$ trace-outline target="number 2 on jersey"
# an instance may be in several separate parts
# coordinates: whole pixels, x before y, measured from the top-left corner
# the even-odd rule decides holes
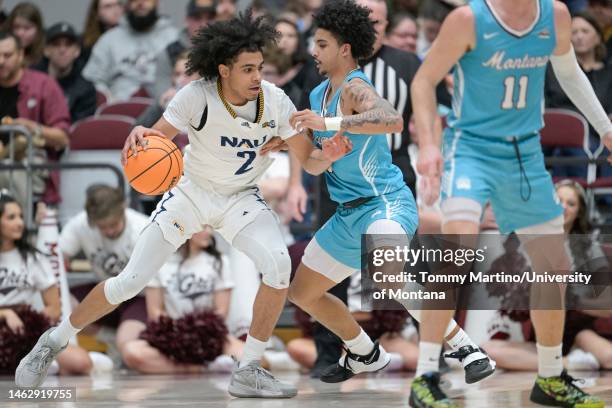
[[[515,76],[509,76],[505,78],[504,83],[505,88],[504,97],[501,107],[506,110],[513,109],[513,108],[520,109],[524,109],[526,106],[526,101],[528,81],[528,76],[521,76],[519,79],[519,92],[518,99],[515,106],[514,102],[515,82]]]
[[[235,175],[240,175],[252,170],[252,167],[249,168],[249,167],[256,157],[256,152],[252,151],[241,151],[237,153],[238,157],[247,159],[245,163],[235,172]]]

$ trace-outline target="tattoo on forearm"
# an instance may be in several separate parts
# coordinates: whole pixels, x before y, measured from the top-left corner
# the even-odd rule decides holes
[[[344,117],[341,123],[341,128],[345,129],[362,126],[367,124],[388,126],[395,125],[401,120],[401,116],[388,101],[380,97],[371,86],[361,81],[351,81],[345,88],[342,94],[342,103],[348,102],[357,110],[363,112],[357,114]]]
[[[312,141],[314,138],[314,133],[312,129],[306,128],[301,131],[302,136],[303,135],[306,136]]]

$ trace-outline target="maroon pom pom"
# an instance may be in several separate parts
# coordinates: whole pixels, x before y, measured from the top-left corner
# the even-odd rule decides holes
[[[145,330],[139,336],[174,361],[179,363],[200,364],[212,361],[222,353],[224,344],[228,335],[228,330],[222,318],[213,312],[203,311],[188,314],[179,319],[172,319],[164,315],[156,322],[149,322]]]
[[[34,310],[28,305],[18,305],[9,307],[17,314],[24,324],[24,330],[18,334],[14,333],[8,326],[4,318],[0,316],[0,375],[13,375],[19,362],[34,346],[42,333],[50,327],[50,323],[47,317],[43,314]]]
[[[373,317],[367,321],[359,322],[367,334],[374,340],[379,338],[386,333],[398,333],[402,331],[406,324],[406,320],[409,315],[407,311],[403,310],[375,310],[371,312]]]

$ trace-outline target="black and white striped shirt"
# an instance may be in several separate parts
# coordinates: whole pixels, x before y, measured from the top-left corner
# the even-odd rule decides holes
[[[407,155],[407,147],[410,142],[409,129],[409,121],[412,115],[412,107],[410,95],[410,85],[420,65],[420,61],[416,54],[409,53],[389,46],[383,45],[362,67],[363,71],[372,82],[378,94],[391,103],[394,108],[403,115],[404,123],[404,128],[401,133],[395,133],[387,135],[390,148],[394,155],[398,154]]]

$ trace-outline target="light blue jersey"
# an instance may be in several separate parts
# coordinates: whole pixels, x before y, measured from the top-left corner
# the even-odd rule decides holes
[[[522,32],[517,32],[504,24],[487,0],[473,0],[468,3],[474,14],[476,42],[474,49],[466,53],[456,64],[454,74],[453,110],[449,116],[448,123],[451,128],[480,137],[496,139],[533,134],[543,127],[544,87],[546,67],[556,44],[554,18],[553,0],[536,0],[538,7],[537,17],[532,25]]]
[[[394,192],[405,186],[401,170],[393,164],[390,150],[385,135],[376,135],[354,134],[346,132],[353,145],[353,150],[344,157],[332,164],[331,171],[324,172],[331,198],[338,203],[343,203],[364,197],[376,197]],[[331,87],[328,79],[315,88],[310,95],[311,110],[328,117],[337,117],[337,108],[341,93],[341,89],[336,91],[328,106],[324,108],[324,104]],[[322,139],[333,137],[336,132],[332,131],[314,131],[314,143],[320,148]],[[371,85],[370,81],[362,71],[354,70],[345,79],[344,84],[354,78],[358,78]]]
[[[476,41],[475,48],[464,55],[455,66],[453,105],[444,134],[443,152],[444,156],[444,173],[442,181],[442,199],[463,198],[475,201],[483,208],[490,201],[500,230],[504,233],[550,221],[564,213],[554,190],[552,180],[545,167],[538,130],[543,126],[545,68],[556,45],[553,0],[536,0],[537,15],[530,27],[519,33],[504,25],[487,0],[472,0],[469,4],[474,14]]]
[[[352,152],[332,164],[331,170],[325,173],[328,189],[332,199],[340,204],[335,213],[317,232],[306,250],[306,255],[311,247],[318,245],[335,260],[355,270],[361,269],[362,251],[362,234],[366,233],[370,225],[379,220],[391,220],[400,224],[407,235],[411,237],[416,231],[418,224],[418,215],[413,195],[406,185],[400,169],[392,163],[390,149],[385,135],[354,134],[346,132],[353,144]],[[336,116],[341,90],[336,91],[327,107],[324,106],[331,84],[327,79],[310,93],[311,110],[328,117]],[[330,131],[323,132],[314,131],[314,142],[320,148],[322,140],[333,136],[336,132]],[[354,78],[358,78],[372,85],[363,72],[355,70],[347,75],[344,84]],[[324,275],[329,270],[318,270],[316,265],[306,265]],[[339,282],[353,273],[350,269],[348,275],[334,278]],[[348,203],[359,198],[365,199],[360,204]]]

